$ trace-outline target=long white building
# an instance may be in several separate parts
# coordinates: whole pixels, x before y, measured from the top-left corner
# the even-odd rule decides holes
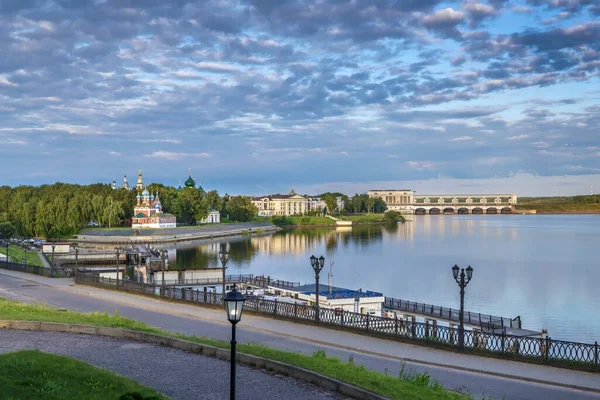
[[[508,214],[512,213],[517,202],[517,194],[467,194],[445,195],[440,194],[418,195],[413,190],[380,189],[367,191],[370,198],[381,198],[386,204],[389,210],[398,211],[402,213],[417,214]]]

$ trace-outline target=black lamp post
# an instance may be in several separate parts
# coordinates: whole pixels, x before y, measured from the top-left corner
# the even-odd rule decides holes
[[[311,265],[315,273],[316,289],[316,322],[318,325],[320,320],[319,299],[319,275],[324,266],[325,258],[322,256],[318,258],[313,255],[310,257]]]
[[[9,239],[7,239],[5,240],[6,250],[6,261],[8,264],[9,258]]]
[[[236,352],[236,325],[241,319],[243,309],[243,305],[246,299],[235,287],[224,297],[225,306],[227,313],[227,317],[232,326],[231,355],[230,382],[230,399],[235,400]]]
[[[473,269],[470,265],[466,269],[466,276],[464,268],[459,268],[456,264],[452,269],[454,279],[458,284],[460,288],[460,303],[459,326],[459,347],[462,351],[464,348],[464,302],[465,288],[468,284],[472,278]],[[460,269],[460,275],[458,274]]]
[[[78,251],[79,253],[78,247],[75,247],[75,259],[76,267],[76,271],[78,271]]]
[[[119,286],[119,268],[120,258],[120,254],[123,249],[119,247],[115,247],[116,255],[116,285]]]
[[[54,273],[55,263],[55,259],[54,254],[55,256],[55,251],[56,243],[54,242],[52,242],[52,261],[51,270],[52,276]]]
[[[229,252],[225,249],[223,249],[218,252],[219,257],[222,267],[222,297],[224,300],[226,293],[226,265],[228,261],[229,256]]]
[[[162,275],[162,279],[161,286],[163,286],[163,292],[164,294],[165,277],[166,259],[166,258],[168,254],[167,250],[161,249],[160,252],[161,261]]]

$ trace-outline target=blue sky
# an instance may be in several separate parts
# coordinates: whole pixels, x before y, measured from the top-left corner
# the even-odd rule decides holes
[[[339,190],[350,194],[381,185],[450,192],[471,190],[516,192],[522,195],[587,194],[594,183],[600,189],[600,2],[595,0],[503,0],[442,2],[437,0],[217,0],[213,1],[123,0],[3,0],[0,9],[0,185],[39,184],[59,181],[83,183],[120,181],[125,173],[133,180],[139,168],[147,180],[176,185],[191,167],[195,178],[206,188],[232,193],[261,194],[269,192]]]

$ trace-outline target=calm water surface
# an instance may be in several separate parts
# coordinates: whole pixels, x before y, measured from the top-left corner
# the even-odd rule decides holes
[[[263,274],[289,281],[312,282],[314,278],[309,259],[312,254],[326,256],[326,266],[321,274],[321,282],[327,285],[332,260],[333,285],[347,288],[380,291],[387,296],[457,308],[459,304],[459,289],[452,277],[451,268],[454,264],[464,267],[471,265],[474,269],[473,279],[466,290],[466,309],[506,317],[521,316],[525,328],[549,330],[549,335],[556,339],[589,342],[600,341],[600,266],[598,262],[600,243],[600,215],[535,215],[415,216],[414,221],[396,226],[369,226],[333,229],[323,228],[291,230],[265,236],[228,239],[220,241],[178,244],[176,252],[170,251],[171,266],[180,269],[218,267],[217,253],[221,243],[230,243],[228,274],[246,273]]]

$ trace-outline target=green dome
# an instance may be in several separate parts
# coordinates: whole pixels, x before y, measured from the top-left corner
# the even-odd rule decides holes
[[[195,182],[191,176],[189,176],[185,183],[184,183],[186,187],[195,187]]]

